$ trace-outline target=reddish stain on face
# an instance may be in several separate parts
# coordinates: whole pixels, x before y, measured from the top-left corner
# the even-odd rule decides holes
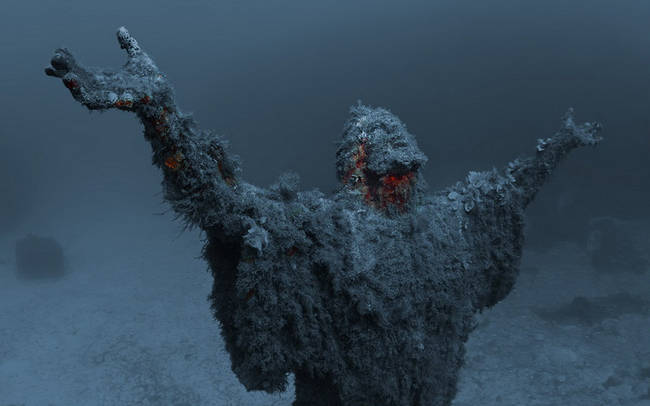
[[[379,177],[379,180],[372,181],[368,179],[377,179],[377,175],[373,176],[368,172],[367,165],[367,154],[366,139],[362,139],[357,148],[357,150],[352,156],[352,164],[350,168],[343,178],[344,183],[361,192],[366,204],[372,207],[385,209],[390,205],[396,207],[401,211],[405,209],[411,193],[411,188],[415,180],[415,173],[411,171],[403,174],[390,174]]]
[[[355,189],[359,190],[364,197],[366,204],[372,204],[372,196],[369,189],[366,175],[367,159],[366,143],[367,139],[363,138],[360,142],[355,153],[353,154],[352,159],[353,164],[345,175],[343,179],[344,184],[350,184]]]
[[[381,207],[386,207],[390,204],[394,205],[401,209],[403,209],[410,196],[412,184],[415,176],[413,172],[408,172],[405,174],[398,175],[394,174],[386,175],[380,179],[381,183],[379,190]]]

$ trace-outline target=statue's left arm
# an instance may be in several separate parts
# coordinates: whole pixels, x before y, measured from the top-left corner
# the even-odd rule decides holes
[[[571,108],[563,119],[562,127],[553,137],[545,139],[538,139],[535,156],[524,158],[519,158],[509,163],[505,169],[506,176],[513,181],[515,187],[519,189],[518,193],[524,208],[529,204],[557,166],[572,150],[582,146],[596,145],[602,138],[598,135],[601,129],[601,124],[588,122],[579,125],[574,122],[573,111]]]
[[[516,281],[524,241],[523,212],[560,162],[569,152],[578,147],[597,144],[601,139],[598,134],[602,126],[596,123],[585,123],[578,125],[574,122],[572,111],[568,111],[563,120],[561,128],[553,137],[538,141],[535,156],[519,158],[511,162],[501,171],[470,172],[466,180],[446,190],[442,197],[452,212],[448,221],[456,225],[457,245],[465,247],[457,252],[457,260],[467,277],[465,281],[473,286],[475,307],[480,308],[492,306],[507,296]]]

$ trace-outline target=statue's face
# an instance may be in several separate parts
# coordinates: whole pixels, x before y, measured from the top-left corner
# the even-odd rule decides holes
[[[383,172],[377,172],[369,168],[369,150],[372,151],[373,147],[366,138],[361,138],[357,147],[357,151],[352,156],[353,163],[343,177],[342,182],[353,189],[359,191],[368,205],[384,209],[391,205],[399,209],[403,209],[410,199],[417,175],[417,168],[411,168],[396,164],[390,167],[389,171]]]
[[[399,212],[405,210],[412,196],[421,165],[426,162],[426,158],[418,148],[414,138],[396,116],[383,109],[373,109],[363,106],[358,106],[352,110],[352,118],[348,121],[344,134],[344,139],[337,153],[338,160],[337,165],[339,179],[346,187],[359,193],[367,204],[378,209],[396,208]]]

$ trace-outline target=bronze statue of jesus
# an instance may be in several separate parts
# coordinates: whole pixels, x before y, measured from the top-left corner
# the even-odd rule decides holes
[[[448,406],[454,398],[466,340],[474,327],[473,314],[502,300],[514,286],[522,253],[524,210],[561,160],[574,148],[598,143],[599,123],[575,124],[571,110],[564,118],[557,134],[537,142],[533,156],[514,160],[499,170],[469,173],[466,179],[438,192],[428,193],[421,170],[427,159],[403,123],[386,109],[353,105],[336,155],[339,189],[329,197],[318,191],[299,191],[297,174],[286,174],[266,190],[243,181],[238,160],[229,152],[224,138],[198,127],[194,119],[178,108],[170,82],[124,27],[118,29],[118,42],[128,55],[128,62],[118,71],[81,66],[67,49],[57,49],[45,74],[61,79],[74,98],[90,110],[117,109],[135,113],[144,126],[144,136],[152,145],[153,164],[162,169],[164,197],[189,227],[200,227],[208,237],[203,252],[214,278],[210,301],[230,356],[234,373],[248,390],[285,391],[289,372],[295,374],[296,406]]]

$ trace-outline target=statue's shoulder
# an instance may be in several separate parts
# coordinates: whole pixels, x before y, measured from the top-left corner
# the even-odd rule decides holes
[[[487,171],[470,171],[465,179],[443,189],[438,190],[430,195],[426,203],[432,210],[449,213],[465,213],[469,215],[474,215],[485,210],[490,210],[494,207],[508,205],[516,199],[516,187],[514,178],[508,174],[503,174],[494,168]]]

